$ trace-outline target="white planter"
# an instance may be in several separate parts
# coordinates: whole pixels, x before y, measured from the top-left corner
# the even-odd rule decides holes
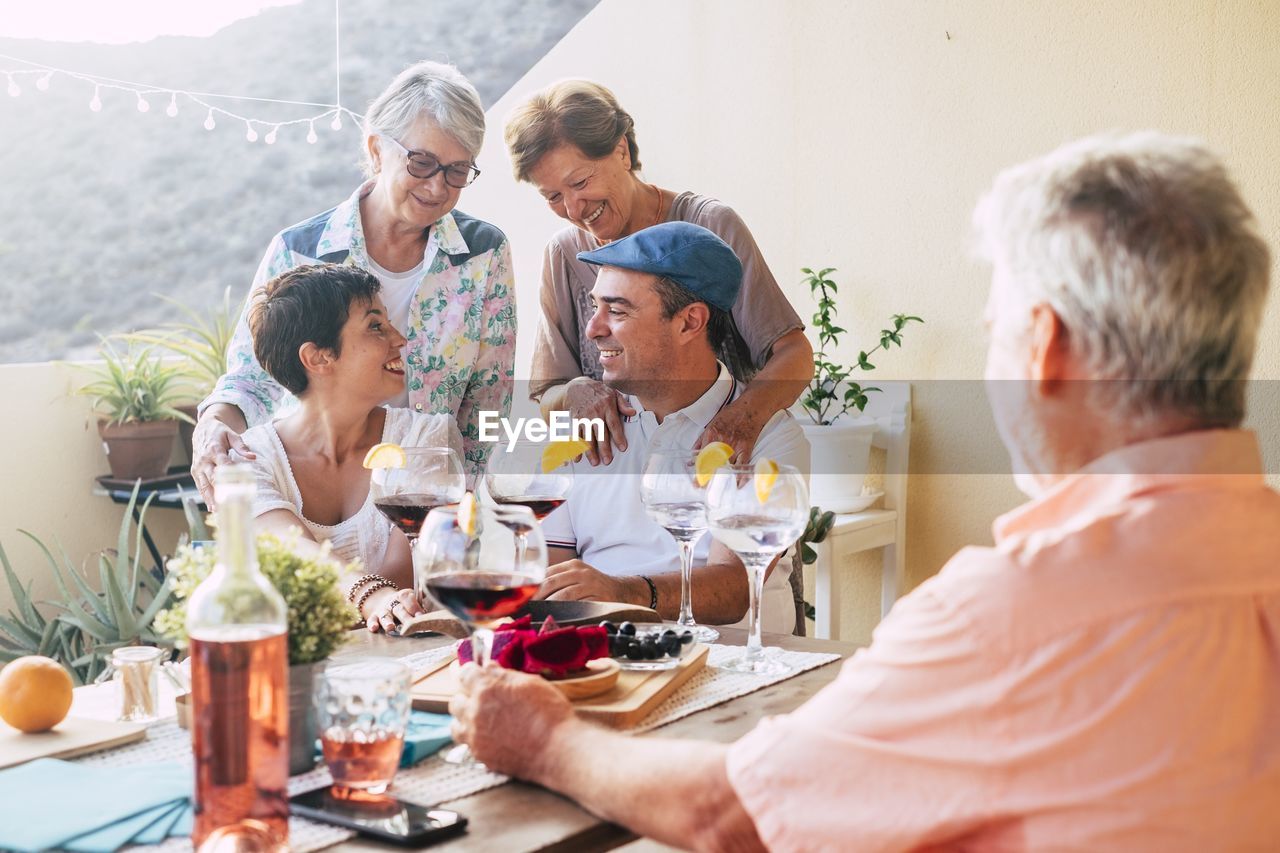
[[[866,504],[862,491],[869,460],[870,450],[876,427],[875,421],[869,417],[843,418],[830,425],[815,425],[804,415],[799,420],[810,445],[810,503],[826,511],[843,512],[855,511]]]

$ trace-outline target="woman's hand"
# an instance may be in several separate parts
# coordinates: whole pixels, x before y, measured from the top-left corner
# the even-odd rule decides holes
[[[191,470],[196,487],[209,510],[215,510],[214,493],[214,470],[218,465],[230,464],[234,461],[230,455],[233,450],[243,459],[255,459],[256,455],[249,449],[240,436],[245,427],[244,417],[238,408],[225,404],[214,404],[204,411],[196,424],[193,434],[193,458]]]
[[[739,398],[724,408],[710,421],[697,442],[695,451],[715,441],[723,441],[735,450],[733,461],[739,463],[749,462],[755,445],[764,426],[773,415],[773,411],[763,411],[759,408],[750,406],[745,396]]]
[[[366,624],[369,631],[375,633],[385,633],[389,636],[398,636],[403,623],[423,612],[418,604],[413,590],[403,589],[396,591],[388,589],[377,591],[364,605]]]
[[[604,424],[605,434],[600,442],[588,437],[588,449],[584,452],[590,464],[595,467],[602,462],[608,465],[612,460],[614,444],[620,450],[626,450],[627,446],[622,418],[636,413],[627,403],[624,396],[600,381],[585,377],[579,377],[567,383],[565,397],[571,418],[600,418]]]

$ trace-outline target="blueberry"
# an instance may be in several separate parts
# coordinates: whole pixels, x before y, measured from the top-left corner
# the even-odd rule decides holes
[[[637,630],[635,625],[628,621],[621,624],[618,629],[618,634],[629,636],[635,636]]]
[[[655,645],[647,645],[644,650],[644,655],[647,660],[655,660],[662,656],[661,650]]]
[[[678,637],[675,631],[671,629],[662,630],[661,637],[664,640],[671,638]]]
[[[679,639],[682,644],[689,644],[694,641],[694,637],[692,632],[686,630],[680,635]]]
[[[636,644],[630,644],[626,650],[625,655],[629,660],[636,661],[644,659],[645,655],[640,645]]]
[[[662,644],[662,649],[664,653],[672,657],[679,657],[682,650],[682,646],[678,638],[674,635],[663,639]]]
[[[600,623],[600,627],[603,627],[608,635],[616,635],[618,632],[618,626],[612,622],[607,620]]]

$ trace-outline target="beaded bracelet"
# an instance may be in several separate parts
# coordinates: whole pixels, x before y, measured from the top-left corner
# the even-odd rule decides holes
[[[356,608],[357,612],[363,614],[362,608],[364,604],[372,594],[381,589],[386,588],[395,588],[396,584],[385,578],[379,577],[376,581],[368,585],[356,604]]]
[[[378,574],[371,573],[361,576],[352,586],[347,594],[348,603],[355,603],[356,594],[368,583],[374,581],[381,581],[385,583],[391,583],[388,579]]]
[[[655,584],[651,578],[646,576],[641,575],[640,578],[647,584],[650,594],[650,602],[649,607],[653,610],[657,611],[658,601],[658,593]]]

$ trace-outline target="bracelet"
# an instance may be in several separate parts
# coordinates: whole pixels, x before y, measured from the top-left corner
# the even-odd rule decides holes
[[[378,574],[371,573],[360,577],[347,593],[347,599],[349,603],[355,603],[356,594],[366,584],[372,581],[381,581],[385,583],[391,583],[388,579]]]
[[[378,577],[376,581],[368,585],[356,604],[356,608],[357,612],[363,615],[362,609],[363,605],[373,593],[381,589],[388,588],[396,588],[395,584],[385,578]]]
[[[650,577],[641,575],[640,577],[648,586],[650,594],[650,599],[649,608],[656,611],[658,604],[658,594],[656,586]]]

